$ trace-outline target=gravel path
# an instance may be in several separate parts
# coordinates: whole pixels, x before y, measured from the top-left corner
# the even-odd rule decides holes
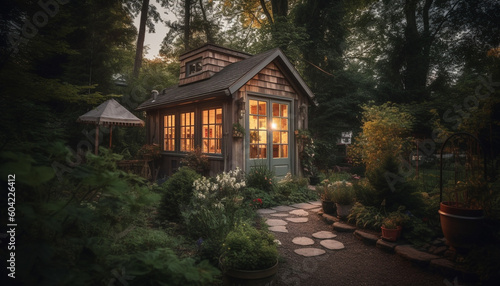
[[[280,255],[280,263],[275,285],[281,286],[300,285],[424,285],[453,285],[453,277],[445,277],[411,264],[411,262],[402,258],[397,255],[384,252],[373,246],[366,245],[351,233],[333,231],[332,226],[327,224],[317,213],[320,208],[306,209],[307,217],[303,212],[302,215],[290,214],[290,210],[285,208],[277,208],[276,212],[270,211],[262,211],[261,216],[276,224],[277,231],[273,231],[276,238],[282,243],[279,249]],[[320,231],[327,231],[337,235],[333,239],[344,245],[345,249],[331,250],[326,248],[319,243],[324,239],[315,238],[312,234]],[[306,257],[298,254],[294,251],[302,248],[314,248],[324,250],[324,254],[311,257]],[[308,218],[307,222],[300,222],[290,221],[289,218]],[[299,245],[292,242],[295,238],[295,242],[304,243],[309,245]],[[312,239],[313,245],[309,239],[297,239],[301,237]],[[286,222],[285,226],[281,221]]]

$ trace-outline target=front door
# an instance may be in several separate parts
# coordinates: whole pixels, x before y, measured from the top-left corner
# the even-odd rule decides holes
[[[255,166],[259,166],[263,165],[274,171],[276,177],[283,177],[289,172],[291,172],[290,143],[290,132],[291,128],[290,119],[290,102],[268,99],[256,99],[249,99],[248,126],[249,136],[246,136],[246,144],[249,146],[247,154],[247,169]]]

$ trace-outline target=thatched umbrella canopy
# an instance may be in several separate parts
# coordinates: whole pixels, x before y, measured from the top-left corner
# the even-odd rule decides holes
[[[110,147],[111,149],[112,133],[112,126],[143,126],[145,125],[144,121],[139,119],[115,100],[113,99],[109,99],[94,109],[79,117],[77,121],[90,124],[96,124],[95,152],[97,156],[98,150],[99,126],[110,126]]]

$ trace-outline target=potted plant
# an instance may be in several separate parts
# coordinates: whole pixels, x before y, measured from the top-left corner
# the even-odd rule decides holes
[[[399,206],[397,211],[391,212],[387,217],[383,219],[381,229],[382,235],[382,239],[390,241],[396,241],[400,238],[403,227],[404,224],[408,222],[409,218],[406,214],[403,213],[405,206]]]
[[[328,180],[324,180],[321,185],[316,186],[316,190],[322,202],[322,206],[324,213],[329,214],[335,214],[336,212],[336,206],[334,201],[333,200],[333,188],[328,186],[330,185]]]
[[[447,193],[451,195],[448,201],[441,201],[439,213],[442,231],[448,244],[456,249],[466,249],[479,240],[481,233],[482,223],[485,219],[484,212],[484,205],[485,201],[479,196],[488,192],[488,188],[486,183],[476,179],[467,182],[459,181],[453,186],[446,189]]]
[[[248,224],[244,223],[237,226],[227,234],[223,245],[222,254],[220,258],[220,264],[224,274],[224,285],[270,285],[274,280],[278,267],[278,251],[274,236],[266,231],[259,230]]]
[[[348,216],[353,205],[355,201],[355,195],[352,183],[348,182],[344,180],[345,181],[337,181],[331,184],[332,192],[332,200],[335,202],[337,210],[337,216],[340,218],[344,218]]]
[[[239,122],[237,122],[233,124],[233,130],[232,128],[233,136],[233,137],[238,138],[242,138],[244,135],[246,130],[245,129]]]

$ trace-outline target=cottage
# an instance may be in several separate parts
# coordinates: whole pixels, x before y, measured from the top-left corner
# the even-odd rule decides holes
[[[147,140],[149,144],[160,144],[162,153],[160,174],[171,175],[180,165],[180,161],[186,154],[198,147],[209,157],[211,175],[239,167],[244,170],[249,170],[252,166],[264,165],[273,170],[277,176],[283,176],[287,173],[301,174],[298,149],[293,131],[307,128],[307,112],[309,104],[313,103],[314,95],[280,49],[273,49],[254,56],[241,52],[211,44],[207,44],[199,48],[180,55],[180,76],[178,85],[164,89],[160,92],[153,91],[150,99],[142,103],[137,109],[146,112]],[[244,132],[237,132],[237,127],[244,128]]]

